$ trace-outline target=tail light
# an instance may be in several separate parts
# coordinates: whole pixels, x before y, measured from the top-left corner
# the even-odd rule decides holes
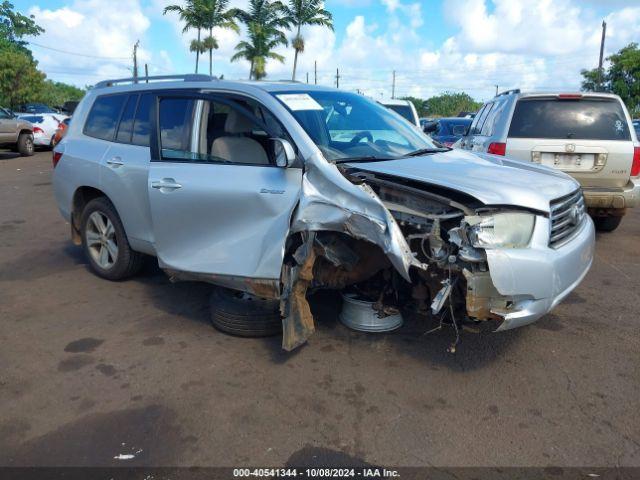
[[[53,151],[52,161],[53,165],[53,168],[55,168],[59,162],[62,157],[62,152]]]
[[[629,174],[633,177],[640,176],[640,147],[634,147],[634,152],[632,165],[631,170],[631,174]]]
[[[44,132],[42,128],[35,126],[37,127],[33,127],[33,133],[36,134],[43,134]]]
[[[488,149],[488,153],[496,155],[499,155],[504,156],[506,153],[506,143],[498,142],[494,142],[489,145]]]

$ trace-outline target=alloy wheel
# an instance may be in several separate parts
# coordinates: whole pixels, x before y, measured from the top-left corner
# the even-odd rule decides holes
[[[106,270],[111,269],[117,260],[118,254],[118,249],[117,240],[115,234],[115,229],[108,217],[101,212],[95,211],[88,218],[85,231],[85,236],[89,252],[94,261],[102,268]]]

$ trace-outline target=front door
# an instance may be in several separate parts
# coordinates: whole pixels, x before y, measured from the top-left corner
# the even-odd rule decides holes
[[[269,128],[254,115],[255,109],[263,108],[253,100],[241,101],[223,96],[183,95],[158,97],[156,104],[157,112],[148,182],[148,190],[157,255],[161,267],[179,271],[222,276],[272,280],[279,279],[291,214],[298,201],[302,179],[302,168],[283,168],[275,166],[270,138],[287,133],[273,131],[273,121]]]
[[[9,142],[15,141],[16,137],[16,122],[14,118],[10,115],[4,109],[0,108],[0,143]]]

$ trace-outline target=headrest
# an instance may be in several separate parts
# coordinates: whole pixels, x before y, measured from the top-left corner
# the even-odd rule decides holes
[[[246,117],[238,113],[234,110],[231,110],[228,114],[226,119],[225,126],[225,132],[231,134],[249,133],[252,131],[253,125],[251,121]]]

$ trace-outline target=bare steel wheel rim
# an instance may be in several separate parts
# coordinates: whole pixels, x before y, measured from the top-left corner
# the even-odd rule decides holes
[[[34,149],[34,142],[32,137],[27,137],[25,144],[27,152],[32,153]]]
[[[107,216],[101,212],[95,211],[89,216],[86,227],[85,236],[89,252],[93,260],[102,268],[106,270],[112,268],[118,257],[118,248],[114,225]]]

